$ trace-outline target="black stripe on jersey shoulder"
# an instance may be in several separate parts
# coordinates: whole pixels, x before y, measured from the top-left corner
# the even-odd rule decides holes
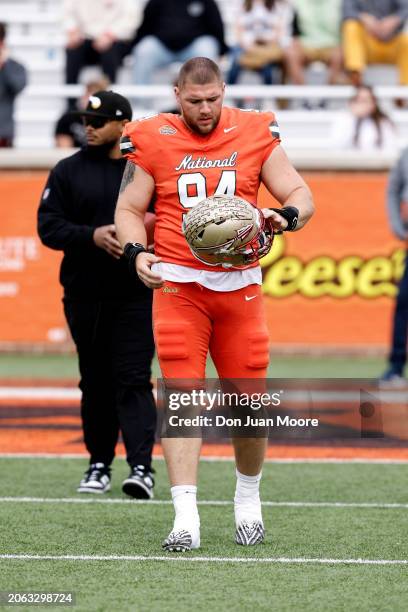
[[[129,136],[122,136],[120,140],[120,150],[123,155],[130,153],[134,153],[136,150],[136,148],[133,143]]]
[[[269,129],[273,137],[278,137],[280,136],[280,129],[278,124],[275,119],[274,122],[273,120],[269,125]]]

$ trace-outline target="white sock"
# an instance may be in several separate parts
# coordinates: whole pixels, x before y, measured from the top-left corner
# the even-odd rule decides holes
[[[262,522],[262,514],[260,497],[259,492],[260,481],[262,476],[262,472],[255,476],[250,476],[242,474],[236,469],[237,482],[234,500],[235,520],[237,528],[243,521],[258,521]]]
[[[189,531],[192,537],[193,547],[199,546],[200,542],[200,520],[198,512],[196,496],[197,496],[197,487],[193,485],[179,485],[171,487],[171,492],[175,513],[175,517],[173,530],[185,530]]]

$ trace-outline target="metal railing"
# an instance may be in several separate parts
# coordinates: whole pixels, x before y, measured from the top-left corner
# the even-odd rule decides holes
[[[291,99],[314,99],[337,100],[347,100],[352,96],[355,90],[352,86],[312,85],[299,86],[291,85],[256,85],[247,84],[243,85],[226,85],[226,96],[230,98],[245,98],[268,99],[282,98]],[[112,89],[128,97],[136,99],[167,98],[173,94],[173,88],[169,85],[135,85],[113,84]],[[35,98],[42,97],[63,98],[80,96],[84,90],[83,85],[31,85],[25,90],[22,95]],[[375,95],[381,100],[408,99],[408,86],[380,86],[374,87]]]
[[[288,156],[297,169],[304,171],[375,171],[379,172],[386,171],[394,164],[398,156],[399,151],[374,151],[336,150],[314,150],[303,148],[284,147]],[[72,154],[77,149],[0,149],[0,170],[31,169],[46,170],[53,167],[59,160]]]

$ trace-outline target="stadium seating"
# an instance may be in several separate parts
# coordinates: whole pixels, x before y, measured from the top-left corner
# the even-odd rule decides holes
[[[29,86],[18,99],[16,106],[16,121],[17,127],[16,148],[47,148],[53,146],[53,133],[55,122],[64,110],[66,94],[64,87],[64,54],[61,12],[62,0],[6,0],[0,4],[0,20],[8,23],[8,45],[14,58],[24,63],[29,71]],[[326,111],[321,110],[309,111],[301,110],[299,101],[308,97],[311,89],[292,88],[290,110],[278,111],[283,137],[288,146],[294,148],[300,147],[329,148],[331,127],[351,90],[334,90],[329,87],[319,87],[319,96],[333,100]],[[240,0],[218,0],[226,27],[226,37],[229,44],[233,43],[233,24]],[[396,71],[387,67],[369,68],[367,81],[375,84],[380,82],[396,86]],[[399,132],[402,147],[408,140],[408,119],[405,112],[391,112]],[[123,88],[123,93],[130,95],[131,73],[128,57],[118,77],[118,88]],[[255,86],[259,84],[258,75],[252,73],[244,76],[244,98],[255,99]],[[259,89],[263,108],[276,109],[277,91],[270,89]],[[325,75],[317,66],[308,73],[308,82],[321,85]],[[173,107],[171,89],[155,102],[158,109]],[[164,83],[170,80],[168,71],[157,75],[155,83]],[[380,97],[391,99],[386,90],[382,88]],[[136,116],[144,114],[145,110],[141,108],[136,110]],[[143,5],[146,0],[136,0]],[[97,69],[87,68],[87,72]]]

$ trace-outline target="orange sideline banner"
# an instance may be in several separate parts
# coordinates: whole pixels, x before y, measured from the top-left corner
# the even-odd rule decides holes
[[[363,347],[384,348],[388,347],[393,303],[396,292],[396,284],[402,273],[406,246],[394,239],[390,231],[385,208],[386,174],[358,173],[302,173],[313,191],[317,211],[312,221],[302,231],[277,237],[271,252],[263,261],[265,303],[272,344],[290,348],[327,347],[346,349]],[[45,345],[55,349],[67,340],[66,329],[61,303],[62,289],[57,281],[61,254],[42,246],[36,234],[36,213],[47,172],[10,172],[0,176],[0,346]],[[273,199],[262,189],[260,195],[261,206],[273,206]]]

